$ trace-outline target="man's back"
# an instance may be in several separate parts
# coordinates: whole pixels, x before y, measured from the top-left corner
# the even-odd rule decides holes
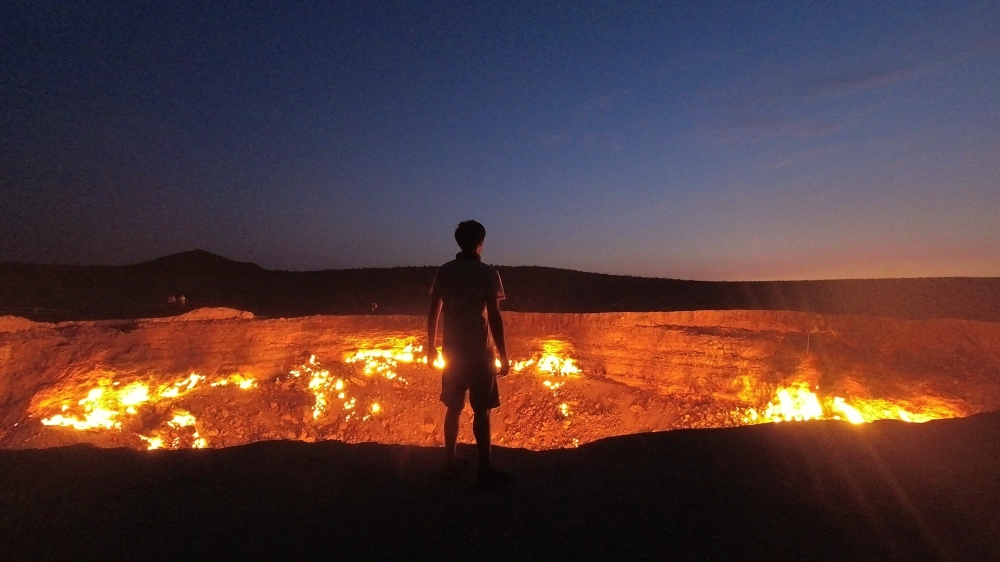
[[[466,403],[466,392],[473,410],[473,433],[476,439],[479,462],[476,486],[495,487],[509,482],[509,475],[492,467],[491,451],[490,411],[501,405],[497,378],[506,376],[510,369],[505,343],[504,330],[498,302],[505,297],[499,275],[494,267],[481,263],[480,257],[486,234],[485,228],[473,219],[459,224],[455,232],[455,239],[462,251],[451,261],[440,267],[431,290],[432,296],[428,314],[426,348],[429,354],[435,350],[439,319],[443,312],[444,320],[443,341],[445,365],[442,375],[441,400],[447,408],[444,426],[444,436],[447,461],[445,475],[453,478],[463,467],[456,455],[460,418]],[[490,334],[499,355],[499,369],[495,367]]]
[[[504,298],[504,292],[498,272],[495,268],[480,261],[477,254],[460,253],[457,258],[439,267],[431,292],[433,296],[440,297],[443,303],[443,346],[446,361],[451,363],[492,362],[493,358],[492,347],[489,340],[489,330],[485,314],[487,303]]]

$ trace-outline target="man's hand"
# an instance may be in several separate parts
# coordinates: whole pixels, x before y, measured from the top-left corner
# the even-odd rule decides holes
[[[499,370],[497,374],[498,377],[505,377],[509,374],[510,368],[510,362],[506,356],[502,356],[500,359],[501,365]]]

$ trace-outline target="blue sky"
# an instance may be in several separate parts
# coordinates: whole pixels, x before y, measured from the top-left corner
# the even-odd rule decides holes
[[[453,226],[474,217],[488,227],[485,261],[509,265],[542,265],[600,272],[700,279],[780,279],[1000,274],[1000,3],[994,2],[648,2],[363,3],[179,2],[172,3],[12,2],[0,7],[0,191],[0,260],[120,265],[197,247],[271,268],[302,269],[439,264],[454,255]]]

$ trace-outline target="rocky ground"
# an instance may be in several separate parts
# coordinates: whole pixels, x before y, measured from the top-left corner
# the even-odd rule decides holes
[[[685,430],[610,438],[576,448],[545,451],[497,448],[496,461],[516,475],[509,487],[488,491],[473,490],[471,474],[449,483],[440,478],[441,449],[414,446],[276,441],[222,449],[147,452],[86,446],[0,451],[0,545],[7,560],[308,560],[475,560],[1000,560],[1000,415],[992,413],[920,424],[885,422],[856,426],[835,422],[809,422],[710,430]]]

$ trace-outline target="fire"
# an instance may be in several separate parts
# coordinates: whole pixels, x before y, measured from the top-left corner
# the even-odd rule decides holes
[[[445,366],[439,349],[426,354],[414,337],[373,344],[366,341],[326,366],[313,354],[285,373],[260,379],[246,373],[207,377],[197,373],[163,376],[138,376],[99,371],[85,385],[47,390],[31,408],[44,426],[57,426],[76,431],[107,432],[122,436],[110,442],[151,449],[207,448],[264,439],[377,439],[376,429],[398,438],[400,423],[416,429],[419,442],[432,442],[437,432],[425,413],[415,421],[407,410],[410,404],[437,404],[438,383],[424,365]],[[861,392],[826,392],[802,379],[822,380],[807,368],[790,381],[775,388],[765,406],[759,396],[761,382],[748,378],[735,406],[724,406],[724,418],[717,409],[683,420],[695,428],[811,420],[841,420],[856,424],[887,418],[913,422],[964,415],[959,405],[940,398],[924,397],[904,400],[858,396]],[[505,383],[533,395],[523,408],[545,408],[545,416],[525,416],[562,433],[540,445],[521,437],[511,440],[525,446],[571,446],[619,431],[623,423],[611,404],[597,404],[583,389],[593,377],[589,364],[580,365],[570,342],[552,339],[536,342],[534,353],[511,361],[512,380]],[[659,393],[654,398],[628,402],[629,418],[642,417],[642,410],[672,398]],[[510,438],[522,429],[514,414],[509,423]]]
[[[369,349],[359,350],[345,357],[344,363],[364,362],[364,375],[369,376],[377,374],[391,380],[397,377],[396,368],[399,363],[413,363],[416,359],[416,354],[422,352],[422,346],[416,346],[409,340],[402,342],[395,342],[394,346],[387,349]],[[422,360],[426,363],[426,357]]]
[[[804,382],[795,382],[785,386],[779,386],[772,401],[768,403],[762,414],[753,408],[749,409],[743,421],[747,423],[758,423],[815,420],[841,420],[856,424],[868,423],[876,420],[893,419],[908,422],[924,422],[932,420],[962,416],[963,412],[956,406],[940,399],[925,399],[911,403],[898,402],[882,399],[864,399],[856,398],[849,400],[839,396],[829,396],[822,399]]]
[[[582,372],[573,358],[569,357],[571,346],[567,343],[560,340],[544,340],[542,344],[542,351],[540,355],[524,360],[511,362],[511,372],[520,373],[532,370],[544,379],[540,382],[544,388],[551,391],[553,398],[560,398],[559,389],[565,385],[567,379],[577,379],[582,377]],[[571,413],[568,403],[562,402],[557,407],[557,412],[563,418],[569,417]],[[554,376],[562,380],[551,380]]]
[[[194,391],[207,378],[194,372],[172,383],[158,384],[151,380],[135,380],[123,386],[120,381],[114,381],[114,373],[104,373],[96,387],[89,390],[85,397],[73,404],[73,400],[61,400],[60,413],[42,418],[41,423],[46,426],[65,426],[79,431],[98,430],[120,430],[124,422],[138,415],[140,406],[148,404],[152,405],[181,397]],[[155,430],[152,436],[138,435],[150,449],[179,446],[180,440],[172,439],[169,443],[157,434],[162,431],[193,427],[197,420],[189,411],[177,410],[171,419],[165,422],[166,429]],[[244,390],[257,386],[255,379],[238,373],[211,383],[212,387],[233,384]],[[192,447],[203,448],[208,446],[207,440],[199,435],[197,431],[192,432]]]
[[[312,410],[312,415],[314,419],[320,418],[326,410],[328,405],[327,391],[331,386],[343,388],[343,381],[339,380],[335,382],[331,379],[329,370],[322,369],[315,355],[311,355],[308,361],[297,368],[290,371],[289,375],[296,378],[308,379],[307,387],[314,396],[315,400]],[[341,393],[341,397],[345,396]]]
[[[800,383],[784,388],[779,388],[776,394],[776,402],[770,402],[763,414],[764,419],[777,422],[784,421],[801,421],[824,418],[823,409],[816,395],[808,390],[808,385],[804,383]]]
[[[512,362],[511,371],[519,373],[533,366],[538,373],[547,376],[557,376],[579,378],[582,373],[579,367],[575,365],[575,360],[567,355],[572,351],[567,343],[560,340],[546,340],[542,342],[543,351],[540,355],[526,360]]]
[[[254,378],[250,378],[238,373],[236,373],[226,379],[222,379],[212,383],[210,386],[215,387],[225,386],[232,384],[243,390],[251,389],[257,386],[257,382]]]
[[[148,444],[147,450],[154,450],[163,448],[164,443],[162,438],[157,436],[151,437],[144,436],[140,435],[139,438]]]

